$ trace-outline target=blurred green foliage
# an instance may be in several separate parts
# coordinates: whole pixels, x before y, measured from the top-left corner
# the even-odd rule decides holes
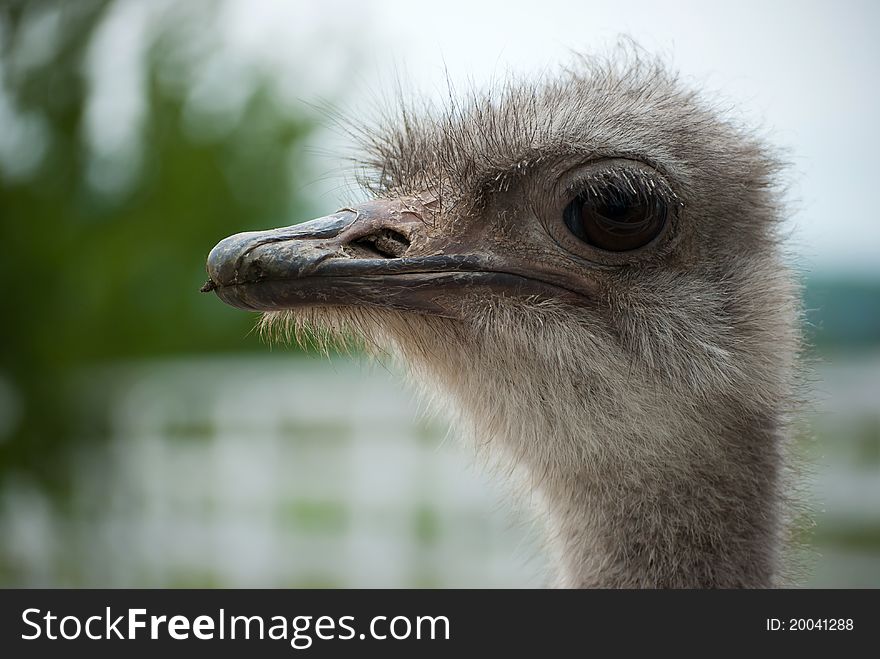
[[[199,11],[190,11],[187,21],[169,27],[151,44],[146,61],[147,112],[143,121],[139,173],[125,191],[108,193],[90,183],[88,173],[96,158],[87,147],[84,128],[90,83],[84,73],[89,43],[111,4],[100,0],[80,0],[75,3],[43,3],[60,14],[62,28],[49,58],[23,72],[15,68],[21,34],[41,3],[7,5],[0,10],[5,94],[19,111],[41,117],[49,142],[39,165],[25,178],[5,177],[0,184],[0,243],[4,247],[0,267],[4,311],[0,331],[0,375],[9,380],[19,400],[18,422],[0,446],[0,480],[13,469],[23,469],[58,484],[53,466],[63,459],[63,446],[83,431],[82,422],[100,426],[100,418],[83,419],[70,376],[84,365],[151,356],[212,351],[262,349],[259,339],[250,332],[255,317],[228,308],[197,291],[205,279],[203,258],[218,239],[239,231],[293,223],[305,215],[304,203],[294,193],[302,175],[290,153],[314,127],[305,116],[292,116],[277,103],[266,80],[258,82],[236,125],[210,138],[190,136],[183,117],[187,89],[179,83],[182,52],[199,29]]]
[[[826,276],[808,277],[804,293],[804,303],[806,325],[805,332],[808,343],[813,349],[822,352],[860,351],[880,348],[880,282],[875,279]]]

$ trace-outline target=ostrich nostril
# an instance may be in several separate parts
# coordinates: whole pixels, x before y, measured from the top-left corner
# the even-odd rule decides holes
[[[403,257],[410,246],[410,240],[401,233],[389,228],[383,228],[377,232],[360,238],[352,244],[366,249],[382,258],[399,258]]]

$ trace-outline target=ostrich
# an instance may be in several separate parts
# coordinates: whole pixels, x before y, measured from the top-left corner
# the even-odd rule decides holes
[[[636,52],[605,58],[582,56],[556,78],[510,82],[441,110],[400,105],[372,127],[355,129],[365,151],[359,178],[370,198],[365,202],[295,226],[228,236],[209,253],[207,290],[240,309],[265,312],[262,324],[301,337],[303,330],[333,337],[357,336],[371,349],[394,355],[463,432],[518,478],[539,506],[561,587],[767,587],[779,584],[786,522],[785,451],[799,344],[797,290],[780,248],[779,163],[760,140],[707,105],[659,61]]]

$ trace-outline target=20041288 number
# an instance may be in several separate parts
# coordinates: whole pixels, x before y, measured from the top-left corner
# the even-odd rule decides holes
[[[815,630],[832,631],[851,630],[855,627],[853,619],[790,619],[788,629],[794,631],[806,631]]]
[[[843,619],[823,618],[793,618],[785,620],[777,618],[768,618],[766,621],[766,631],[773,631],[850,631],[854,629],[854,619],[850,618]]]

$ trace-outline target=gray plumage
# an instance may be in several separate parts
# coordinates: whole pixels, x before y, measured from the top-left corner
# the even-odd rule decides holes
[[[405,258],[442,254],[465,242],[488,246],[534,272],[562,272],[589,296],[589,303],[573,303],[563,297],[500,295],[481,290],[436,293],[444,312],[427,314],[372,305],[306,306],[266,314],[263,326],[336,339],[354,334],[372,351],[397,357],[438,408],[451,415],[457,430],[514,476],[540,505],[558,568],[557,585],[569,587],[767,587],[779,582],[781,545],[786,528],[784,465],[799,348],[797,287],[780,249],[779,162],[753,134],[725,118],[655,61],[633,50],[609,59],[582,57],[558,78],[515,82],[440,108],[399,106],[374,127],[354,129],[365,145],[360,178],[373,197],[411,206],[423,229],[399,229],[405,238],[381,251]],[[675,209],[668,235],[657,248],[599,258],[549,226],[563,210],[563,188],[586,166],[589,186],[606,172],[630,185],[651,186]]]

